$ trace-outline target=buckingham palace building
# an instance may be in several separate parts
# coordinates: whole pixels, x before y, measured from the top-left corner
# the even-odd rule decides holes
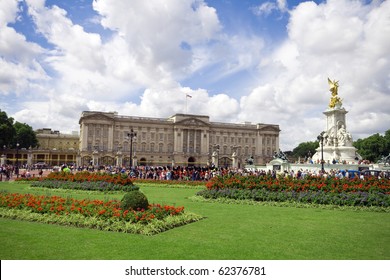
[[[279,136],[280,130],[278,125],[271,124],[233,123],[211,122],[209,116],[188,114],[176,114],[167,118],[157,118],[126,116],[119,115],[115,112],[83,111],[79,120],[80,128],[79,153],[77,157],[80,165],[96,165],[137,166],[141,165],[158,166],[201,166],[232,167],[240,168],[246,165],[248,159],[257,165],[262,165],[271,160],[275,151],[279,151]]]

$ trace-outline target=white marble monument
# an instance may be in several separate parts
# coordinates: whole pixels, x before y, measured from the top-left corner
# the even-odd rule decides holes
[[[313,157],[313,162],[321,162],[323,152],[323,157],[324,163],[357,163],[362,157],[355,151],[357,150],[352,144],[353,140],[351,134],[347,131],[346,118],[347,111],[342,107],[342,100],[338,95],[338,81],[332,81],[328,78],[331,93],[332,93],[328,109],[324,113],[326,117],[326,128],[319,137],[320,145]]]

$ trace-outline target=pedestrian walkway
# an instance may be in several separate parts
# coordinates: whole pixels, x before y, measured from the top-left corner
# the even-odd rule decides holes
[[[27,174],[28,171],[30,174],[30,177],[39,177],[39,171],[38,169],[27,171],[26,169],[20,169],[19,174],[19,176],[15,175],[17,174],[12,174],[12,176],[10,176],[9,180],[7,180],[6,176],[5,174],[1,174],[0,177],[1,180],[0,181],[16,181],[14,180],[19,177],[19,178],[23,176],[23,174]],[[50,173],[53,172],[49,169],[45,170],[43,170],[43,172],[42,176],[46,176]]]

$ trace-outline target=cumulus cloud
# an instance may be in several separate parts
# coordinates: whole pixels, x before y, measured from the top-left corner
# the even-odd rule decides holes
[[[46,6],[45,1],[35,0],[26,0],[29,15],[34,22],[36,31],[54,47],[46,50],[39,48],[35,50],[44,53],[38,63],[32,64],[41,70],[40,65],[45,65],[52,74],[53,80],[44,94],[50,106],[39,106],[35,103],[24,102],[25,107],[33,106],[43,109],[38,113],[24,109],[13,114],[17,117],[28,120],[27,115],[39,115],[43,112],[53,117],[45,122],[47,127],[61,122],[64,129],[77,126],[77,122],[70,126],[60,120],[75,118],[75,111],[80,114],[82,110],[114,110],[124,114],[133,114],[151,116],[165,116],[176,112],[183,108],[184,103],[180,96],[189,89],[181,87],[178,81],[208,64],[209,58],[214,52],[205,51],[210,41],[217,36],[221,28],[215,9],[207,6],[203,1],[132,1],[93,1],[93,7],[99,15],[92,18],[95,23],[99,21],[102,26],[113,31],[112,36],[103,41],[99,34],[86,31],[81,25],[73,23],[66,10],[56,5]],[[28,71],[25,67],[19,70],[12,65],[12,71],[3,66],[0,81],[13,81]],[[21,61],[21,56],[14,50],[15,46],[22,46],[15,41],[1,40],[12,45],[7,49]],[[15,16],[7,18],[7,22],[14,20],[18,13],[16,0],[9,7],[9,12]],[[11,84],[14,90],[4,82],[3,92],[16,92],[16,83]],[[34,58],[34,48],[26,46],[26,50],[21,52],[26,56],[31,53]],[[9,27],[7,32],[12,32],[17,36],[25,38]],[[2,62],[12,64],[11,58]],[[4,45],[1,52],[6,53]],[[142,97],[137,96],[141,91]]]
[[[16,32],[13,28],[9,27],[7,23],[13,23],[17,20],[20,9],[18,5],[18,1],[12,1],[2,1],[0,4],[0,95],[10,95],[10,93],[14,93],[18,95],[24,92],[33,89],[34,85],[48,79],[42,66],[38,63],[36,58],[42,54],[43,50],[38,44],[29,42],[27,41],[25,36]]]
[[[267,76],[269,85],[256,88],[248,96],[241,99],[242,113],[246,118],[245,111],[252,112],[256,103],[259,110],[267,108],[264,113],[257,113],[280,124],[282,131],[281,138],[286,147],[294,147],[297,143],[313,140],[325,127],[325,117],[320,113],[326,109],[330,97],[326,81],[327,77],[340,80],[339,94],[344,101],[343,105],[350,112],[347,116],[350,131],[356,132],[355,138],[366,137],[370,134],[387,130],[390,117],[388,110],[390,103],[390,77],[389,73],[390,67],[389,36],[379,36],[390,32],[390,1],[385,1],[380,3],[374,2],[367,5],[358,1],[337,0],[319,4],[312,2],[302,3],[290,11],[290,18],[288,26],[288,37],[279,48],[274,51],[272,57],[261,61],[259,68],[272,73]],[[299,135],[303,127],[309,123],[316,124],[309,126],[314,130],[309,133],[304,133],[299,137],[291,138],[290,135]]]
[[[34,31],[45,39],[45,44],[30,41],[11,24],[17,21],[21,14],[20,2],[16,0],[0,1],[0,107],[19,121],[31,124],[34,128],[49,127],[66,131],[78,130],[78,120],[83,110],[115,111],[123,115],[166,117],[176,113],[184,113],[209,115],[212,121],[267,123],[279,124],[282,131],[280,140],[282,149],[291,149],[302,142],[313,141],[325,127],[325,116],[321,113],[327,108],[330,96],[326,78],[340,80],[339,93],[348,112],[347,119],[348,129],[356,139],[387,130],[390,117],[388,109],[390,105],[390,37],[384,34],[390,34],[390,1],[374,1],[368,4],[362,1],[332,0],[323,3],[303,2],[289,10],[286,0],[265,2],[252,11],[264,16],[277,12],[289,16],[286,39],[271,48],[263,37],[248,30],[232,33],[226,31],[217,11],[202,0],[143,1],[111,0],[93,0],[93,15],[84,21],[110,31],[105,37],[75,22],[65,9],[57,5],[47,6],[44,0],[24,0],[27,7],[26,15],[34,22]],[[238,75],[255,75],[250,85],[244,85],[235,93],[210,91],[207,85],[221,81],[236,81]],[[195,76],[199,85],[190,87],[184,82]],[[16,105],[10,100],[22,95]],[[187,93],[193,98],[186,99]]]
[[[288,11],[287,3],[286,0],[278,0],[275,2],[271,1],[267,1],[258,6],[253,7],[251,8],[253,13],[258,16],[267,16],[271,14],[272,12],[276,11],[283,12],[283,13]]]
[[[131,54],[135,64],[141,69],[143,73],[148,73],[143,83],[147,86],[153,86],[158,82],[165,84],[188,74],[188,70],[192,68],[193,59],[198,51],[202,51],[200,45],[207,44],[221,28],[214,8],[209,7],[202,1],[185,0],[163,1],[154,0],[150,1],[104,1],[98,0],[93,3],[95,9],[101,16],[101,24],[106,28],[116,31],[118,36],[124,39],[127,45],[127,51]]]

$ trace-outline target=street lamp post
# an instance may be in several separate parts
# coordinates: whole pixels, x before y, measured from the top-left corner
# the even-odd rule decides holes
[[[323,132],[321,132],[319,136],[316,138],[319,140],[321,147],[321,169],[322,173],[325,173],[324,169],[324,165],[323,150],[324,132],[325,134],[324,130]]]
[[[132,130],[134,129],[131,129],[130,133],[127,134],[127,135],[130,139],[130,158],[129,169],[131,172],[132,164],[132,154],[133,140],[137,135],[137,133]]]
[[[19,164],[18,160],[19,156],[19,143],[17,143],[16,146],[16,161],[15,172],[17,176],[18,179],[19,176]]]

